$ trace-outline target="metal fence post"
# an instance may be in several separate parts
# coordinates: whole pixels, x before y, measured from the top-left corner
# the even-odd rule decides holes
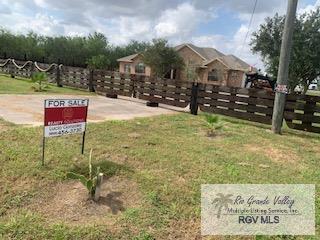
[[[193,82],[191,92],[190,110],[190,113],[194,115],[197,115],[198,113],[198,92],[199,84],[195,82]]]

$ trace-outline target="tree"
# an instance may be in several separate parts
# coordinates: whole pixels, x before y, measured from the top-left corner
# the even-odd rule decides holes
[[[147,42],[140,42],[132,40],[127,45],[115,46],[109,44],[108,40],[104,34],[96,32],[85,37],[79,36],[56,36],[52,37],[40,35],[33,32],[31,32],[25,35],[21,34],[14,34],[9,31],[0,28],[0,57],[13,58],[17,60],[23,60],[25,59],[38,62],[53,63],[53,62],[70,66],[86,67],[90,63],[89,67],[100,68],[106,68],[110,70],[114,70],[118,68],[119,64],[116,59],[139,52],[144,52],[146,48],[151,45]]]
[[[289,71],[289,88],[292,92],[297,85],[302,85],[305,93],[312,81],[320,75],[320,25],[320,8],[317,9],[301,15],[297,17],[295,24],[295,29],[293,37],[293,45]],[[281,40],[284,24],[285,17],[277,14],[272,18],[266,18],[265,22],[260,26],[259,30],[253,33],[253,37],[251,43],[253,53],[259,53],[262,57],[266,67],[267,72],[273,77],[277,77],[281,44]]]
[[[146,65],[150,66],[153,72],[152,72],[155,76],[159,77],[163,77],[172,69],[179,69],[179,70],[184,68],[184,62],[182,58],[173,48],[168,46],[168,44],[167,40],[161,39],[155,39],[152,41],[152,45],[147,48],[147,49],[143,54],[143,61]]]
[[[105,69],[110,63],[106,55],[101,54],[100,55],[94,56],[87,60],[86,63],[87,63],[89,68],[94,69]]]
[[[121,46],[111,46],[107,51],[107,55],[109,60],[109,64],[108,67],[112,70],[117,69],[119,65],[118,61],[116,60],[122,57],[145,51],[150,45],[148,42],[140,42],[133,40],[131,40],[127,45]]]

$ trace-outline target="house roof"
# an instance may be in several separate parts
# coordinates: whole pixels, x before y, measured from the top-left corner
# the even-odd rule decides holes
[[[238,70],[247,71],[250,69],[250,65],[245,62],[239,58],[233,55],[226,55],[224,56],[212,59],[203,63],[203,66],[206,66],[212,62],[216,60],[218,60],[221,62],[230,69]]]
[[[229,67],[233,69],[248,70],[250,67],[250,65],[239,58],[233,55],[228,55],[221,58],[225,61]]]
[[[177,51],[183,48],[184,47],[188,47],[195,52],[201,57],[205,60],[207,60],[207,61],[212,59],[224,56],[225,55],[214,48],[204,47],[198,47],[194,45],[189,43],[185,43],[177,46],[175,48]]]
[[[231,69],[237,70],[248,71],[250,67],[251,66],[239,58],[233,55],[225,55],[219,51],[214,48],[206,47],[198,47],[194,45],[189,43],[185,43],[177,46],[174,48],[178,51],[184,47],[188,47],[200,56],[204,61],[202,66],[200,67],[206,68],[207,65],[212,62],[216,60],[218,60]]]
[[[137,56],[141,54],[139,53],[135,54],[134,54],[127,56],[117,59],[118,62],[133,62],[133,59],[137,57]]]

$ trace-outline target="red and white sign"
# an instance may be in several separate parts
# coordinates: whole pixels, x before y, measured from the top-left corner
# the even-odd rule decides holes
[[[275,88],[275,91],[281,93],[288,94],[288,90],[287,85],[282,85],[284,84],[280,85],[282,84],[277,84]]]
[[[44,137],[53,137],[77,133],[83,133],[86,128],[87,114],[89,99],[45,99],[44,120]]]

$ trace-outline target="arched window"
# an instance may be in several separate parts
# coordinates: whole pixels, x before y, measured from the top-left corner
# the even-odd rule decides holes
[[[212,70],[208,72],[208,81],[216,81],[220,80],[218,78],[218,70],[214,69],[212,69]]]
[[[135,67],[135,72],[138,73],[145,73],[145,67],[144,63],[138,63]]]

